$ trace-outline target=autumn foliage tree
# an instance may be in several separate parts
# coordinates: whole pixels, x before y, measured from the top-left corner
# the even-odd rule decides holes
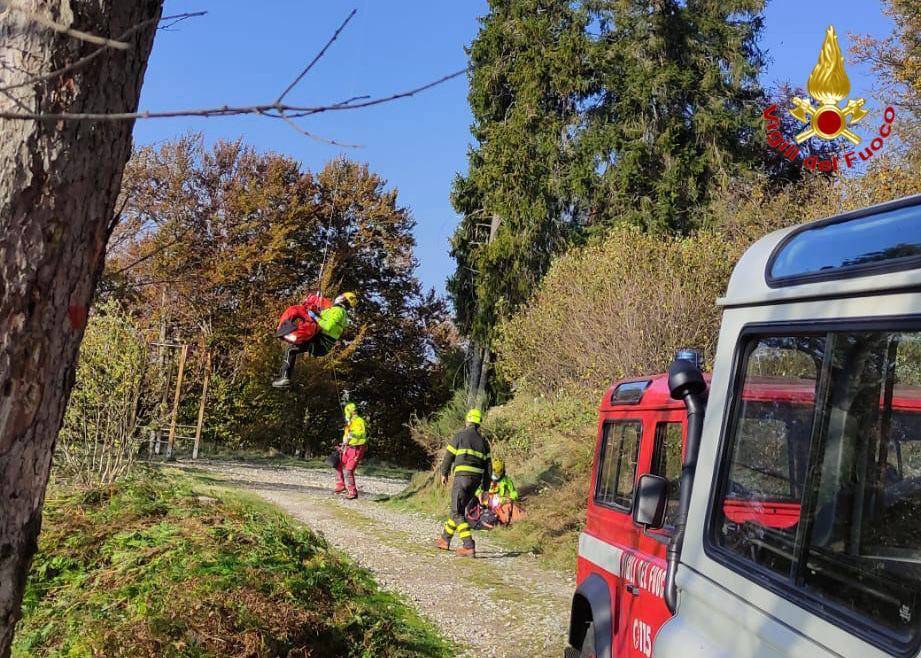
[[[445,399],[439,388],[438,354],[450,345],[444,339],[445,308],[439,298],[424,292],[415,276],[413,217],[398,204],[397,192],[364,165],[342,159],[333,160],[320,173],[303,172],[297,162],[285,156],[259,153],[239,142],[220,142],[207,149],[198,135],[191,135],[155,148],[140,149],[129,165],[124,188],[126,222],[114,239],[104,282],[106,293],[130,303],[145,319],[152,335],[165,323],[169,333],[189,342],[202,335],[215,365],[213,400],[209,407],[210,439],[232,447],[274,447],[315,453],[339,438],[341,396],[346,393],[362,406],[372,428],[372,451],[379,456],[408,462],[422,457],[409,440],[405,423],[413,413],[425,413]],[[271,335],[282,309],[318,289],[329,296],[347,290],[357,290],[361,301],[341,347],[324,359],[301,358],[294,388],[279,392],[268,385],[280,362],[283,344]]]

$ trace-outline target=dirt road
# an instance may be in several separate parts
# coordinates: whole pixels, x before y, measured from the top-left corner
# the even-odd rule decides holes
[[[373,572],[381,586],[400,593],[442,629],[443,633],[465,648],[459,656],[508,658],[561,657],[574,583],[570,577],[542,569],[532,555],[504,550],[489,541],[484,532],[477,532],[477,559],[469,560],[435,549],[433,543],[442,523],[433,517],[401,511],[371,500],[374,495],[398,493],[406,482],[380,477],[359,477],[360,498],[351,501],[331,493],[335,474],[327,470],[245,464],[234,462],[197,462],[193,465],[216,473],[229,484],[250,489],[324,535],[330,543]]]

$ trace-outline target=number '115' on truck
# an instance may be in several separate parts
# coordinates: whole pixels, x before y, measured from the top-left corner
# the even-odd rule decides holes
[[[568,637],[567,656],[687,658],[795,658],[919,656],[921,649],[921,195],[773,233],[753,245],[738,262],[721,303],[724,310],[712,376],[702,374],[692,355],[679,355],[668,374],[617,381],[602,399],[586,526],[580,538],[577,578]]]

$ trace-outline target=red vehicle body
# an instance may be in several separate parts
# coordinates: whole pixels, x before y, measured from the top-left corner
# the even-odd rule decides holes
[[[678,500],[678,483],[687,435],[687,414],[683,403],[670,398],[667,375],[618,381],[607,390],[600,407],[585,527],[580,536],[577,569],[577,590],[573,598],[567,655],[612,658],[650,657],[655,636],[670,614],[663,597],[666,569],[666,549],[673,532],[668,522],[662,530],[646,530],[632,521],[633,485],[644,474],[660,475],[669,481],[667,521],[671,517]],[[793,427],[797,414],[809,413],[814,404],[814,384],[800,379],[751,378],[742,398],[749,404],[768,404]],[[725,518],[735,524],[783,530],[795,527],[800,521],[800,503],[782,500],[753,500],[742,493],[724,501]],[[896,386],[891,404],[892,410],[912,416],[921,413],[921,388]],[[790,453],[788,472],[781,475],[793,483],[802,479],[795,471],[801,461],[794,453],[808,444],[808,436],[796,436],[791,432],[781,449]]]
[[[671,616],[663,599],[666,548],[670,534],[668,530],[647,533],[634,524],[626,497],[632,494],[633,482],[643,473],[655,473],[663,468],[670,481],[680,472],[680,461],[687,430],[686,413],[683,403],[670,398],[666,374],[648,378],[619,381],[610,387],[601,402],[585,529],[580,536],[577,569],[578,588],[573,600],[569,642],[572,647],[582,647],[587,629],[594,642],[594,653],[585,651],[581,655],[628,657],[650,656],[655,632]],[[669,495],[670,504],[678,497]],[[611,482],[616,486],[611,496]]]

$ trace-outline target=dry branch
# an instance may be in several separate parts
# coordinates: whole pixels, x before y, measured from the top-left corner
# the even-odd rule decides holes
[[[298,105],[285,103],[284,99],[305,77],[324,56],[357,12],[354,8],[342,22],[319,51],[284,89],[273,102],[241,106],[225,106],[207,108],[113,113],[72,113],[62,112],[52,113],[0,110],[0,119],[25,120],[48,122],[65,121],[133,121],[139,119],[150,119],[188,117],[208,118],[247,115],[256,115],[281,120],[298,132],[312,139],[336,146],[356,148],[361,145],[345,143],[319,136],[302,128],[293,120],[329,112],[361,109],[410,97],[463,75],[468,68],[459,70],[422,85],[386,96],[372,97],[368,95],[354,96],[338,102],[322,105]],[[61,69],[0,88],[0,93],[59,76],[77,69],[97,57],[108,48],[123,42],[95,37],[91,42],[103,44],[101,48]],[[160,20],[173,20],[166,27],[191,17],[202,15],[206,12],[194,12],[165,17]],[[119,39],[125,39],[151,22],[147,21],[132,28],[121,35]],[[28,11],[16,5],[16,10]],[[0,0],[0,7],[5,4]]]
[[[410,97],[456,78],[466,73],[468,69],[464,68],[417,87],[390,95],[362,100],[369,97],[354,97],[341,102],[324,105],[311,106],[291,105],[283,103],[272,103],[243,106],[223,106],[210,108],[116,113],[33,113],[0,111],[0,118],[18,120],[51,121],[131,121],[139,119],[152,119],[186,117],[222,117],[255,114],[277,119],[281,119],[281,112],[291,112],[288,118],[300,118],[328,112],[360,109]]]
[[[94,59],[111,47],[107,45],[103,45],[89,54],[77,60],[66,66],[39,76],[35,76],[20,82],[0,87],[0,92],[3,92],[55,78],[80,68]],[[132,27],[119,36],[119,40],[124,40],[153,22],[157,22],[157,19],[150,19]],[[170,25],[188,18],[204,15],[208,12],[192,12],[164,17],[158,20],[169,20],[176,19]]]

